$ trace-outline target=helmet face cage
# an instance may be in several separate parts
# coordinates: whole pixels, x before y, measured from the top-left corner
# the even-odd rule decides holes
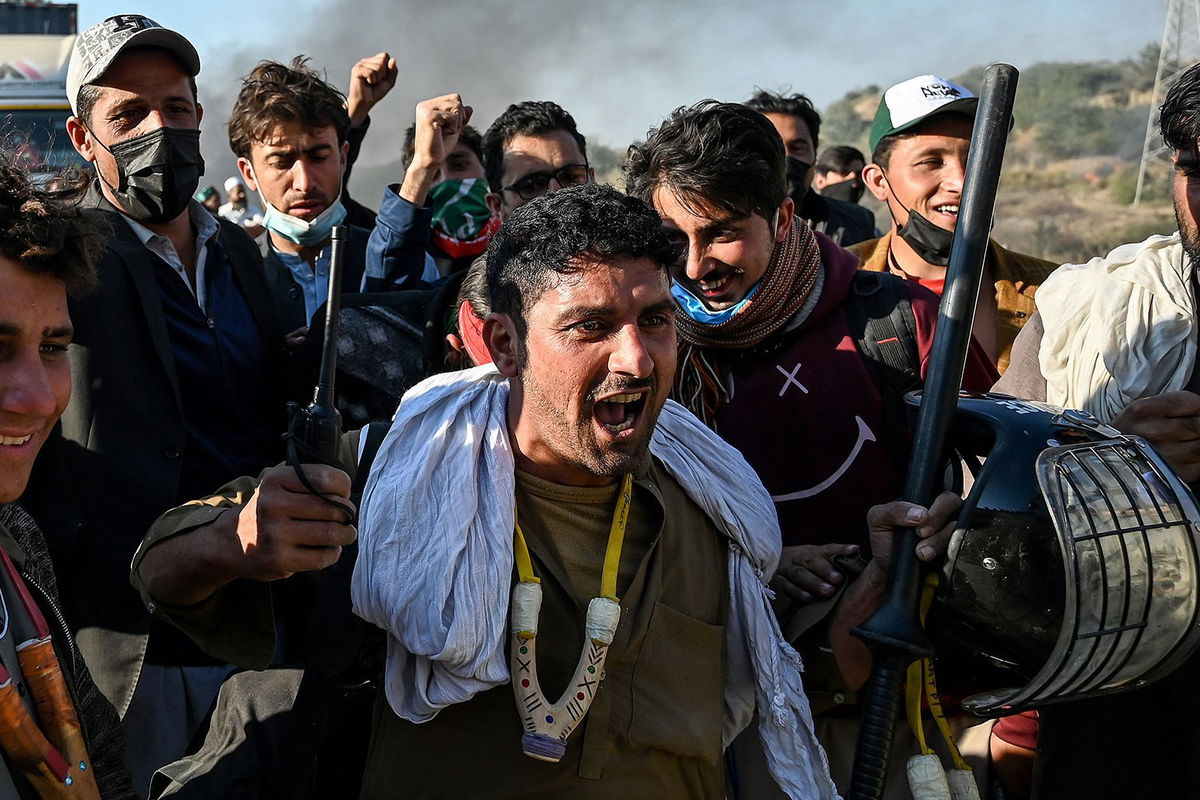
[[[1200,645],[1200,583],[1200,509],[1188,489],[1144,440],[1123,436],[1102,441],[1049,447],[1036,458],[1037,478],[1058,538],[1066,584],[1061,629],[1044,665],[1023,689],[999,689],[964,699],[963,706],[979,715],[996,715],[1142,686],[1167,674]]]

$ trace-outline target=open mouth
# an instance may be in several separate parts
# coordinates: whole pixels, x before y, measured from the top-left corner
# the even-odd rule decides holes
[[[721,296],[728,287],[732,279],[731,274],[726,274],[712,280],[701,280],[693,282],[695,287],[704,298],[709,299],[713,299]]]
[[[18,464],[31,458],[36,451],[37,445],[33,442],[37,433],[21,434],[11,433],[9,434],[0,434],[0,459],[10,464],[15,459]]]
[[[636,425],[645,406],[648,391],[644,391],[617,394],[596,401],[594,405],[594,415],[604,430],[610,434],[616,436],[633,429]]]
[[[959,204],[942,204],[940,205],[934,206],[934,211],[941,214],[953,217],[956,221],[959,211]]]

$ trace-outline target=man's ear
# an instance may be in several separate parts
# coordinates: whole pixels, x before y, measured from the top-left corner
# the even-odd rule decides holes
[[[510,379],[518,376],[518,361],[519,341],[515,324],[508,314],[491,313],[484,321],[483,338],[494,364],[500,373]]]
[[[350,143],[346,141],[342,143],[340,150],[341,164],[341,173],[343,180],[348,166],[348,156],[350,148]]]
[[[455,370],[467,368],[471,365],[464,343],[458,335],[450,333],[445,336],[446,347],[445,360],[446,365]]]
[[[865,166],[862,172],[863,183],[876,199],[886,203],[890,195],[886,175],[882,167],[875,163],[870,163]]]
[[[794,200],[790,197],[785,197],[779,208],[779,213],[778,220],[774,234],[774,239],[776,243],[785,241],[792,225],[794,221],[795,205]]]
[[[497,193],[489,192],[485,199],[489,209],[495,218],[502,219],[501,209],[503,204],[501,196]]]
[[[88,135],[88,130],[77,117],[72,116],[67,119],[66,127],[69,137],[75,149],[88,163],[94,163],[96,158],[93,148],[93,144]]]
[[[255,179],[250,160],[245,157],[238,157],[237,162],[237,167],[240,175],[248,190],[258,192],[259,188]]]

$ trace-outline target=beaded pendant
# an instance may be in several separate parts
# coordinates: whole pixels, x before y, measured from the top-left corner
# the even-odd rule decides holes
[[[522,747],[525,755],[555,764],[565,755],[567,739],[588,712],[604,676],[605,659],[620,619],[620,602],[615,596],[616,580],[631,496],[632,478],[627,474],[623,481],[609,537],[601,583],[601,595],[590,599],[586,617],[584,647],[572,677],[561,697],[552,704],[542,692],[537,673],[536,644],[542,593],[539,579],[534,575],[526,543],[518,523],[515,530],[515,551],[519,580],[512,593],[511,612],[510,673],[516,701],[523,728]]]
[[[565,742],[588,711],[603,678],[607,651],[620,616],[620,604],[605,597],[594,597],[589,604],[587,618],[587,638],[579,661],[567,688],[557,702],[551,704],[542,692],[538,679],[536,634],[537,616],[541,601],[541,586],[535,583],[518,583],[513,592],[513,634],[511,644],[510,673],[523,726],[522,747],[526,755],[549,762],[558,762],[565,753]],[[518,629],[517,622],[522,616],[522,627]]]

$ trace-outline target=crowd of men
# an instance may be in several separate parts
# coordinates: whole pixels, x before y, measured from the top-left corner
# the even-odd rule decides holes
[[[130,13],[104,20],[78,35],[68,75],[70,139],[92,170],[39,187],[8,162],[0,168],[0,671],[19,691],[0,719],[0,797],[331,797],[834,798],[848,789],[871,653],[850,632],[881,605],[896,528],[917,529],[917,559],[935,565],[946,551],[961,498],[945,491],[927,509],[899,501],[912,448],[904,394],[924,383],[960,202],[977,98],[966,87],[927,73],[885,91],[870,132],[870,151],[819,146],[820,116],[806,97],[757,91],[744,104],[708,100],[672,111],[628,152],[621,189],[597,184],[576,120],[553,101],[515,101],[480,134],[458,93],[421,101],[403,141],[403,171],[373,211],[349,198],[346,181],[375,107],[398,81],[396,62],[385,52],[357,62],[345,96],[303,59],[255,66],[224,116],[239,175],[201,189],[199,55],[185,36]],[[1164,136],[1175,152],[1177,233],[1116,250],[1096,265],[1061,268],[989,242],[962,386],[1079,408],[1151,442],[1185,481],[1200,479],[1194,264],[1200,256],[1200,70],[1181,76],[1161,111]],[[1194,658],[1167,681],[1125,695],[974,726],[962,713],[952,721],[984,797],[1184,797],[1200,781],[1188,713],[1145,714],[1189,695]],[[332,290],[344,296],[343,371],[359,371],[337,396],[351,427],[331,463],[289,463],[287,402],[307,400],[315,380],[322,306]],[[52,641],[71,727],[51,720],[27,644]],[[899,733],[886,798],[909,797],[903,763],[917,743]],[[339,286],[330,287],[334,227],[345,226]],[[888,208],[882,227],[857,201],[867,190]],[[32,758],[17,746],[28,738],[46,745]]]

